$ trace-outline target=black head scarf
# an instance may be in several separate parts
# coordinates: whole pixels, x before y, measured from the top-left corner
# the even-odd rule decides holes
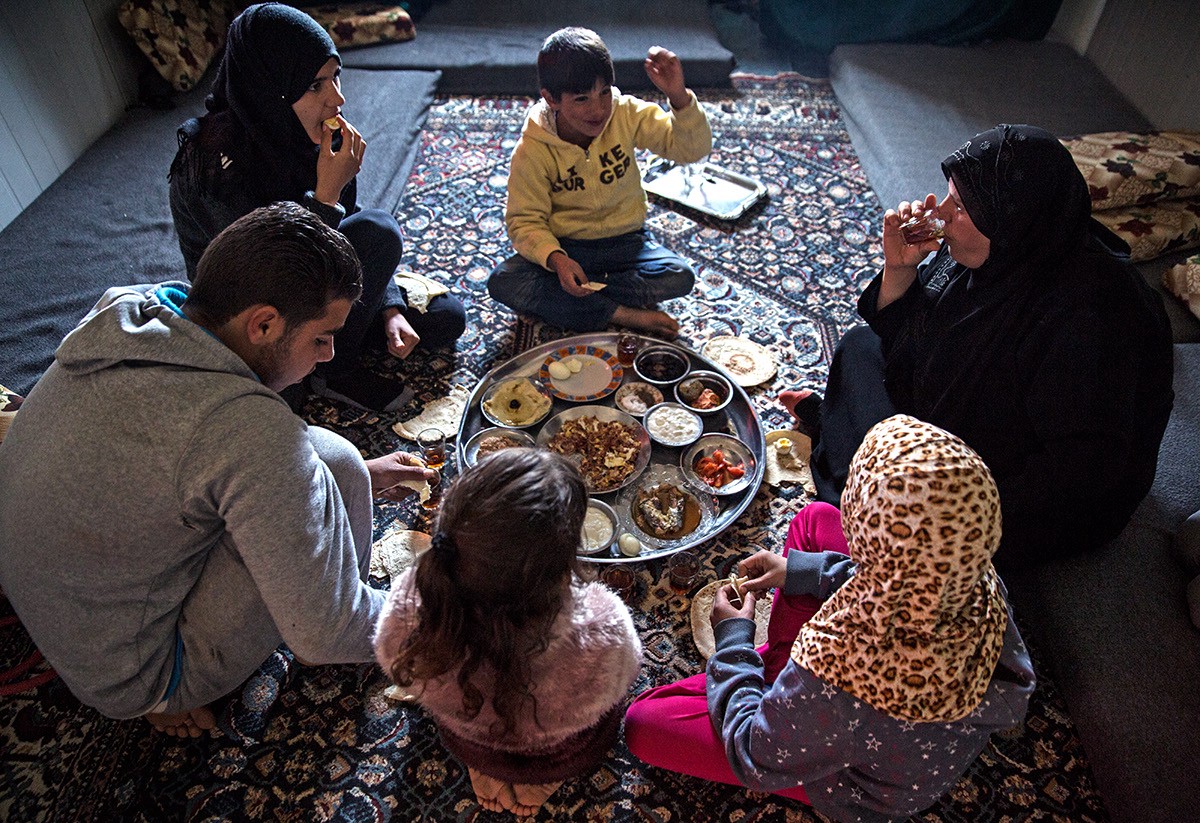
[[[991,241],[989,259],[976,271],[987,280],[1004,279],[1010,287],[1023,278],[1054,271],[1060,261],[1081,249],[1091,231],[1091,203],[1087,185],[1068,150],[1050,133],[1032,125],[1000,125],[974,136],[942,162],[943,174],[953,181],[966,210],[977,229]]]
[[[312,83],[315,76],[330,58],[341,59],[328,33],[306,13],[281,3],[264,3],[248,7],[230,25],[226,46],[210,94],[204,102],[209,113],[201,120],[201,140],[206,150],[219,150],[241,166],[241,170],[264,201],[299,199],[316,185],[315,158],[317,150],[292,109]],[[181,143],[189,139],[181,129]]]

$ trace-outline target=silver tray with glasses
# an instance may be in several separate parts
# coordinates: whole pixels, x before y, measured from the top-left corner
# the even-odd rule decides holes
[[[678,539],[642,539],[642,553],[631,557],[621,554],[616,540],[606,552],[595,555],[580,554],[580,560],[599,563],[628,563],[664,557],[684,549],[695,548],[717,536],[732,525],[750,505],[761,484],[766,463],[764,430],[749,397],[741,387],[733,384],[733,397],[723,411],[703,418],[704,434],[719,433],[729,435],[740,440],[754,457],[754,465],[748,468],[746,485],[734,494],[710,495],[694,485],[686,483],[680,488],[701,500],[702,520],[695,530]],[[585,345],[616,353],[617,333],[602,332],[576,336],[535,347],[497,366],[480,380],[470,396],[455,443],[458,465],[468,465],[472,456],[465,453],[474,436],[492,425],[482,414],[479,401],[494,384],[515,377],[536,377],[547,357],[567,346]],[[633,481],[619,489],[590,495],[616,508],[623,529],[633,521],[628,505],[643,481],[679,476],[682,448],[652,443],[648,463]],[[523,430],[540,442],[545,442],[541,430],[565,411],[581,408],[582,404],[554,397],[552,410],[543,423]],[[703,356],[682,346],[670,344],[688,359],[693,369],[722,372],[721,368]],[[589,406],[610,408],[616,413],[614,393],[599,400],[588,402]],[[625,368],[623,381],[639,380],[632,368]],[[640,337],[641,346],[662,344],[659,339]],[[640,538],[646,534],[639,529],[626,528]],[[662,392],[671,395],[673,386]]]
[[[711,162],[703,161],[692,164],[679,164],[659,158],[647,164],[643,172],[643,188],[650,193],[723,220],[736,220],[767,195],[766,186],[759,181],[724,168]]]

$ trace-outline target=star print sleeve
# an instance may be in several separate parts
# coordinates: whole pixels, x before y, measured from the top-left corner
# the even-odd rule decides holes
[[[728,761],[736,777],[749,788],[768,791],[790,788],[836,773],[852,760],[855,735],[833,698],[841,693],[828,694],[811,690],[794,663],[789,663],[774,684],[768,688],[762,678],[762,660],[752,646],[754,622],[734,617],[721,622],[715,629],[717,649],[707,666],[707,687],[710,718],[723,742]]]
[[[792,550],[787,554],[787,569],[783,592],[787,596],[810,595],[823,602],[853,576],[857,569],[857,564],[847,555],[835,551],[812,552]]]

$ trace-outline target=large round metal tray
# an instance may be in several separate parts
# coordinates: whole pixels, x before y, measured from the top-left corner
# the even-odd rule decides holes
[[[623,557],[614,545],[607,555],[580,555],[581,560],[602,563],[628,563],[664,557],[684,549],[694,548],[717,536],[734,523],[751,503],[761,484],[766,463],[764,432],[757,414],[747,394],[734,382],[732,400],[723,412],[704,418],[704,433],[729,433],[747,445],[756,458],[756,465],[745,489],[735,494],[707,497],[704,508],[711,514],[699,528],[686,538],[661,545],[645,545],[642,553],[635,557]],[[466,465],[464,447],[475,433],[491,424],[481,414],[480,400],[489,387],[498,381],[516,376],[535,377],[548,355],[564,347],[574,345],[592,345],[608,351],[616,351],[616,333],[603,332],[576,336],[547,343],[529,350],[497,366],[478,383],[471,394],[456,440],[458,465]],[[682,449],[652,443],[648,472],[653,472],[656,466],[671,466],[677,473]],[[691,350],[677,346],[689,358],[693,368],[724,372],[718,365]],[[555,398],[549,419],[568,409],[577,408],[577,404]],[[621,494],[615,502],[610,492],[596,497],[619,507]],[[613,407],[613,394],[594,404]],[[646,337],[641,339],[642,345],[661,344],[660,340]],[[632,369],[626,369],[625,381],[637,379]],[[537,426],[525,430],[535,436],[540,432]],[[694,494],[704,494],[693,487],[688,488]],[[618,515],[624,520],[628,514],[618,510]]]

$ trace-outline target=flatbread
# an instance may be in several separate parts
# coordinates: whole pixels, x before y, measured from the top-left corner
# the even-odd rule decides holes
[[[373,544],[370,563],[370,574],[379,577],[389,577],[393,582],[406,570],[415,564],[417,558],[431,547],[431,536],[421,532],[409,530],[396,530],[386,534]]]
[[[751,387],[767,381],[775,375],[777,368],[775,356],[766,347],[745,338],[728,335],[710,338],[701,348],[701,354],[723,368],[741,387]]]
[[[415,441],[417,434],[424,429],[434,427],[441,429],[446,435],[447,440],[452,440],[458,432],[469,397],[468,391],[462,386],[454,385],[446,397],[438,398],[426,404],[422,412],[413,418],[393,425],[393,431],[402,438]]]
[[[427,313],[429,302],[435,297],[449,292],[449,287],[437,281],[414,272],[398,272],[392,276],[394,280],[405,292],[408,306],[423,314]]]
[[[602,290],[607,287],[608,283],[603,283],[592,281],[582,284],[582,288],[595,292]]]
[[[698,651],[707,660],[715,651],[715,641],[711,624],[712,607],[719,588],[729,583],[728,577],[710,582],[694,595],[690,613],[693,638]],[[771,611],[772,597],[761,594],[755,608],[755,620],[756,626],[754,642],[756,647],[766,643],[767,632]]]
[[[784,483],[800,483],[810,496],[815,496],[816,490],[811,471],[810,462],[812,446],[809,436],[793,430],[774,430],[766,434],[764,439],[766,443],[763,482],[771,486],[778,486]],[[783,436],[793,441],[793,446],[791,450],[792,460],[788,462],[781,461],[774,443]]]

